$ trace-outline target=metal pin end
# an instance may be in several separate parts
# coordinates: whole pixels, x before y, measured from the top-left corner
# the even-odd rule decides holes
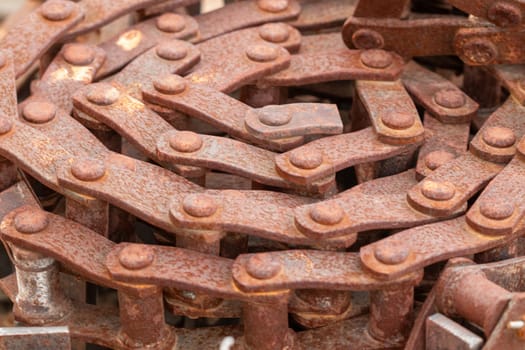
[[[507,323],[507,327],[508,329],[519,330],[525,327],[525,321],[519,320],[515,320],[517,321],[510,321]]]

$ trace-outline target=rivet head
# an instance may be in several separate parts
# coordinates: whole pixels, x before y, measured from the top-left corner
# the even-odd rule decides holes
[[[203,218],[212,216],[218,210],[218,205],[212,197],[205,194],[193,194],[185,197],[182,204],[183,210],[188,214],[194,217]]]
[[[181,15],[173,13],[165,13],[157,18],[156,25],[158,29],[164,32],[171,33],[176,33],[181,31],[185,28],[186,24],[185,18]]]
[[[167,75],[162,77],[161,77],[154,80],[153,85],[156,90],[164,94],[172,95],[179,94],[185,91],[187,87],[187,82],[184,78],[177,75]]]
[[[495,1],[489,8],[487,14],[488,19],[495,24],[500,27],[509,27],[516,26],[520,24],[522,20],[522,15],[521,11],[519,7],[507,2]]]
[[[291,164],[301,169],[309,170],[314,169],[320,166],[323,161],[323,157],[322,153],[316,150],[308,150],[301,148],[291,151],[289,158]]]
[[[291,114],[284,111],[270,111],[263,108],[259,110],[258,117],[259,121],[263,124],[269,126],[282,126],[288,124],[292,118]]]
[[[56,116],[57,108],[53,103],[45,102],[31,102],[24,106],[22,113],[24,119],[32,123],[41,124],[46,123],[52,120]]]
[[[181,132],[176,132],[169,136],[169,141],[170,147],[179,152],[187,153],[194,152],[198,151],[203,145],[203,141],[201,136],[193,132],[189,131],[179,131]]]
[[[318,203],[320,204],[315,205],[310,212],[310,216],[313,221],[320,224],[329,226],[331,225],[335,225],[341,222],[345,214],[342,208],[337,204]]]
[[[2,52],[0,52],[0,69],[2,69],[7,63],[7,56]]]
[[[283,23],[268,23],[260,27],[259,32],[260,37],[265,40],[274,43],[280,43],[284,42],[288,40],[290,35],[290,27]]]
[[[0,135],[3,135],[7,133],[12,130],[13,126],[13,120],[7,116],[0,113]]]
[[[120,92],[114,87],[108,83],[98,83],[90,85],[89,89],[86,95],[88,101],[97,105],[103,106],[107,106],[113,104],[118,101],[120,96]]]
[[[126,246],[120,251],[118,255],[119,263],[125,268],[129,270],[139,270],[147,267],[151,265],[155,258],[155,254],[154,249],[146,245],[131,244]]]
[[[98,180],[103,177],[106,171],[106,167],[103,161],[87,158],[81,158],[74,161],[71,166],[71,172],[74,177],[82,181],[86,181],[86,182]]]
[[[440,106],[445,108],[454,109],[460,108],[466,104],[466,98],[464,94],[460,91],[456,89],[444,89],[437,92],[434,96],[434,101]]]
[[[184,42],[178,41],[170,41],[164,42],[156,46],[156,54],[160,57],[164,59],[173,61],[182,59],[187,56],[188,52],[188,47]]]
[[[381,34],[373,30],[367,29],[360,29],[353,33],[352,38],[352,42],[356,48],[364,50],[377,49],[381,49],[384,45],[384,40]]]
[[[249,46],[246,51],[246,54],[249,59],[258,62],[267,62],[275,60],[279,57],[280,47],[276,45],[272,44],[254,44],[256,45]]]
[[[78,66],[86,66],[90,64],[94,61],[95,57],[95,51],[92,46],[76,43],[71,44],[67,44],[64,48],[62,54],[65,61],[73,65]]]
[[[488,40],[479,38],[473,38],[475,39],[470,39],[465,42],[462,48],[463,54],[469,61],[475,64],[484,65],[490,64],[496,59],[498,55],[498,51],[496,47],[493,43]]]
[[[425,157],[424,162],[428,169],[433,170],[435,170],[444,164],[450,161],[455,158],[455,155],[450,152],[441,150],[437,150],[439,151],[435,151],[428,153]]]
[[[275,277],[281,270],[281,264],[277,261],[273,259],[270,259],[262,254],[257,254],[250,257],[246,263],[245,267],[248,274],[254,278],[261,280],[266,280]]]
[[[380,262],[384,264],[391,265],[397,265],[403,263],[408,258],[409,254],[409,250],[403,246],[397,245],[382,245],[378,247],[374,250],[374,257]]]
[[[390,53],[383,50],[377,49],[370,50],[365,50],[361,52],[360,57],[362,63],[367,67],[374,69],[385,69],[392,65],[393,61],[393,57]]]
[[[17,214],[14,219],[14,225],[15,229],[19,232],[28,234],[37,233],[43,231],[49,224],[49,219],[48,214],[44,211],[40,209],[35,208],[31,208],[23,211]]]
[[[425,180],[422,184],[421,189],[422,194],[427,198],[432,200],[441,201],[445,201],[450,199],[454,196],[456,191],[453,185],[449,183],[433,181],[429,180]]]
[[[257,4],[261,10],[274,13],[281,12],[287,9],[289,4],[289,0],[257,0]]]
[[[506,148],[510,147],[514,145],[516,141],[516,137],[512,129],[504,127],[489,127],[484,130],[482,137],[483,141],[490,146],[497,148]]]
[[[73,11],[75,5],[71,1],[57,0],[48,1],[41,5],[40,10],[40,14],[46,19],[52,21],[62,21],[70,17]]]
[[[513,214],[514,210],[514,204],[506,202],[495,203],[489,200],[482,200],[479,206],[480,213],[484,216],[490,219],[497,220],[503,220],[509,218]]]
[[[386,127],[397,130],[402,130],[410,128],[415,122],[415,115],[408,113],[392,112],[394,113],[389,113],[381,115],[381,120]]]

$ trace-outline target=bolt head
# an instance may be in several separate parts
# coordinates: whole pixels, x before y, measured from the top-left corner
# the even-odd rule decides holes
[[[409,250],[403,246],[397,245],[391,246],[393,245],[384,246],[386,245],[381,245],[375,249],[374,254],[375,258],[380,262],[384,264],[391,265],[397,265],[403,263],[408,258],[409,254]]]
[[[484,130],[482,136],[482,140],[488,145],[497,148],[506,148],[510,147],[514,145],[516,141],[516,137],[512,129],[504,127],[489,127]]]
[[[290,28],[287,24],[283,23],[268,23],[260,27],[259,32],[260,37],[265,40],[274,43],[280,43],[284,42],[288,40],[290,35]]]
[[[173,41],[169,41],[161,43],[156,47],[156,54],[161,58],[172,61],[179,60],[185,58],[188,54],[188,47],[186,43],[181,41],[175,40],[171,40]]]
[[[82,158],[74,160],[71,166],[71,174],[76,178],[82,181],[90,182],[98,180],[104,176],[106,171],[106,167],[103,161],[98,160],[89,158]]]
[[[258,62],[267,62],[275,60],[279,57],[280,50],[280,46],[272,44],[254,44],[256,45],[249,46],[246,51],[246,55],[250,60]]]
[[[334,203],[320,203],[315,205],[310,212],[310,216],[313,221],[320,224],[329,226],[339,224],[343,219],[345,214],[342,208],[338,204]]]
[[[185,197],[182,204],[183,210],[188,214],[194,217],[201,218],[209,217],[216,213],[218,205],[212,197],[208,195],[204,194],[193,194]]]
[[[384,40],[381,34],[373,30],[367,29],[360,29],[353,33],[352,38],[352,42],[356,48],[364,50],[377,49],[381,49],[384,45]]]
[[[71,44],[66,44],[62,52],[63,57],[65,61],[73,65],[78,66],[86,66],[90,64],[94,61],[95,57],[95,51],[92,46],[76,43]]]
[[[453,159],[455,159],[455,155],[447,151],[444,151],[440,150],[438,151],[434,151],[427,154],[425,158],[425,164],[429,170],[435,170],[438,168],[442,165],[452,160]]]
[[[403,113],[396,112],[392,113],[389,113],[381,115],[381,120],[383,124],[389,128],[397,130],[402,130],[407,129],[414,125],[416,119],[414,115],[409,113]]]
[[[454,89],[444,89],[437,92],[434,96],[434,101],[440,106],[445,108],[454,109],[460,108],[466,104],[466,98],[464,94],[460,90]]]
[[[288,124],[292,120],[292,116],[290,113],[286,113],[279,111],[280,112],[264,109],[266,108],[259,109],[258,117],[259,121],[263,124],[269,126],[282,126]]]
[[[360,57],[361,61],[366,67],[374,69],[385,69],[392,65],[393,61],[393,57],[390,53],[383,50],[377,49],[370,50],[366,50],[362,51]]]
[[[203,145],[203,141],[201,136],[193,132],[189,131],[181,131],[179,132],[174,132],[169,138],[169,143],[171,147],[178,152],[189,153],[198,151]]]
[[[51,0],[44,3],[40,6],[40,14],[46,19],[52,21],[62,21],[70,17],[73,11],[75,6],[73,2],[62,0]]]
[[[88,92],[86,93],[86,97],[88,101],[94,104],[102,106],[107,106],[113,104],[117,102],[120,96],[120,92],[114,87],[108,83],[98,83],[90,85]]]
[[[423,196],[429,199],[439,201],[444,201],[449,200],[454,197],[456,191],[453,185],[449,183],[445,182],[441,182],[426,180],[422,183],[421,190]]]
[[[154,250],[150,246],[144,245],[135,244],[131,244],[124,247],[118,254],[119,262],[123,267],[129,270],[139,270],[147,267],[151,265],[155,258],[155,254]]]
[[[513,203],[505,202],[500,202],[494,203],[496,202],[489,200],[491,199],[487,199],[480,202],[479,209],[481,214],[486,217],[493,220],[503,220],[509,218],[513,213],[515,207]]]
[[[14,225],[15,229],[19,232],[28,234],[37,233],[43,231],[49,224],[49,218],[48,214],[44,211],[40,209],[36,208],[31,208],[23,211],[17,214],[14,219]]]
[[[165,13],[157,18],[156,25],[158,29],[164,32],[171,33],[176,33],[182,31],[186,26],[186,22],[185,18],[181,15],[173,13]]]
[[[185,91],[187,87],[187,82],[184,78],[177,75],[168,75],[155,79],[153,83],[154,88],[161,93],[171,95],[179,94]]]
[[[265,280],[270,279],[276,276],[281,270],[281,265],[279,262],[269,258],[263,254],[257,254],[251,256],[246,263],[245,267],[248,274],[254,278],[261,280]]]
[[[287,9],[289,4],[289,0],[257,0],[257,4],[261,10],[274,13],[281,12]]]
[[[7,116],[0,113],[0,135],[3,135],[7,133],[12,130],[13,126],[13,120]]]
[[[509,27],[516,26],[520,24],[522,20],[522,15],[521,11],[519,7],[508,2],[496,1],[489,8],[487,14],[488,19],[495,24],[500,27]]]
[[[56,115],[57,109],[56,105],[52,103],[46,102],[31,102],[24,106],[22,114],[24,119],[32,123],[39,124],[43,124],[48,122],[54,119]]]
[[[307,150],[303,148],[299,148],[290,152],[289,159],[291,164],[300,169],[309,170],[317,168],[321,165],[323,161],[323,157],[322,153],[316,150]]]
[[[483,65],[487,65],[491,63],[496,59],[498,55],[498,51],[495,45],[490,41],[486,39],[476,38],[467,40],[464,44],[462,49],[464,57],[474,64]]]

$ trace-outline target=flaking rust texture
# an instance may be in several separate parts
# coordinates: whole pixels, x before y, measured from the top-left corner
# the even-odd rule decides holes
[[[231,1],[211,12],[201,13],[197,0],[50,0],[22,7],[0,42],[0,237],[13,267],[3,266],[0,288],[11,301],[16,326],[0,328],[0,349],[78,349],[89,343],[112,349],[231,349],[242,350],[401,349],[523,349],[525,345],[525,258],[525,82],[523,38],[524,5],[521,1],[461,0],[257,0]]]

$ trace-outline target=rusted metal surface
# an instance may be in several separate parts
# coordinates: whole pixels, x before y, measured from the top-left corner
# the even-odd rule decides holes
[[[525,111],[521,105],[516,102],[513,98],[509,98],[506,102],[491,115],[487,120],[471,142],[471,152],[481,158],[492,162],[503,163],[507,163],[515,155],[518,141],[522,138],[525,133],[520,118]]]
[[[464,155],[447,162],[435,170],[423,180],[411,189],[407,193],[409,203],[415,208],[430,215],[445,215],[462,206],[469,199],[482,188],[495,176],[504,168],[500,164],[484,161],[468,153]]]
[[[485,234],[503,235],[508,234],[515,230],[523,216],[522,201],[523,195],[520,191],[522,187],[523,174],[525,167],[524,161],[525,156],[524,141],[521,141],[518,146],[519,152],[517,156],[495,177],[483,191],[476,201],[469,210],[467,217],[470,226]],[[505,197],[501,196],[504,192],[507,196]]]
[[[470,128],[470,123],[452,124],[443,123],[436,119],[428,113],[424,114],[424,125],[426,133],[425,144],[419,149],[418,160],[416,167],[417,174],[419,178],[424,178],[441,166],[463,154],[467,151]]]
[[[276,162],[278,169],[282,176],[290,181],[301,184],[307,184],[327,176],[332,175],[336,172],[345,168],[367,161],[375,161],[388,158],[401,153],[406,150],[411,145],[392,145],[381,142],[378,138],[376,133],[370,128],[355,132],[336,136],[330,136],[312,142],[282,154],[276,157]]]
[[[275,169],[275,161],[276,153],[262,149],[230,139],[206,135],[200,135],[187,131],[183,132],[171,131],[157,139],[157,153],[159,160],[169,163],[196,166],[217,170],[242,176],[262,184],[275,187],[286,188],[303,188],[282,178]],[[302,189],[310,189],[316,192],[323,192],[331,183],[333,179],[324,179]]]
[[[141,88],[152,84],[156,78],[165,76],[171,74],[184,74],[197,64],[201,60],[201,55],[195,46],[183,41],[177,40],[169,40],[161,42],[153,48],[136,58],[122,70],[111,78],[111,81],[115,82],[124,86],[129,94],[136,98],[141,98]]]
[[[277,151],[283,151],[294,147],[302,143],[303,139],[300,137],[278,140],[274,140],[258,137],[249,132],[246,128],[245,123],[246,115],[253,109],[236,99],[204,85],[193,83],[187,78],[185,79],[178,76],[169,76],[165,77],[160,77],[159,82],[167,82],[170,90],[159,89],[152,84],[143,89],[143,96],[146,101],[164,106],[171,109],[177,110],[196,118],[200,119],[229,134],[233,137],[241,139],[262,147]]]
[[[488,67],[489,71],[497,78],[500,83],[504,85],[518,102],[523,105],[525,102],[525,91],[522,87],[523,81],[525,77],[525,66],[521,65],[496,65]]]
[[[404,0],[398,0],[389,2],[387,6],[379,1],[375,0],[370,1],[359,1],[356,6],[355,10],[353,14],[356,17],[363,17],[382,18],[387,17],[398,18],[402,16],[405,12],[410,1]]]
[[[416,183],[414,171],[408,171],[401,174],[373,180],[354,187],[349,190],[338,194],[336,198],[314,204],[299,207],[295,209],[295,221],[301,232],[308,236],[318,238],[326,238],[356,232],[367,231],[377,229],[389,229],[404,228],[428,223],[439,219],[414,210],[406,201],[406,192]],[[451,215],[458,215],[465,209],[463,208]],[[387,203],[388,207],[380,208]]]
[[[525,9],[524,4],[518,1],[509,1],[505,2],[497,1],[493,2],[485,0],[474,1],[456,0],[449,0],[450,4],[465,12],[475,16],[484,18],[501,27],[510,27],[519,26],[522,21],[522,13]]]
[[[405,67],[401,79],[408,92],[413,96],[417,103],[424,107],[426,111],[443,123],[465,123],[470,121],[478,108],[478,104],[470,98],[452,83],[448,80],[424,68],[411,60]]]
[[[454,43],[455,51],[462,60],[467,64],[477,66],[492,64],[510,64],[523,63],[523,54],[521,46],[514,45],[519,36],[514,31],[493,27],[486,26],[479,28],[463,28],[459,29],[454,39]]]
[[[0,348],[6,349],[21,350],[32,348],[36,348],[44,350],[50,350],[54,349],[59,350],[67,350],[71,349],[70,338],[70,334],[67,327],[12,327],[10,328],[4,328],[0,329]]]
[[[142,9],[155,4],[159,2],[159,0],[119,0],[113,1],[109,4],[102,0],[81,0],[78,5],[83,12],[85,16],[81,22],[73,28],[64,36],[63,40],[69,39],[96,29],[132,11]],[[179,0],[178,2],[180,6],[184,6],[190,4],[195,1],[189,0]]]
[[[49,49],[55,42],[59,40],[64,33],[82,20],[84,13],[80,6],[71,1],[63,0],[55,0],[44,3],[7,32],[6,36],[2,40],[0,44],[0,49],[11,51],[14,60],[16,77],[19,77],[28,70],[35,61]]]
[[[351,48],[370,49],[382,49],[396,52],[403,57],[431,56],[440,55],[449,55],[455,53],[453,41],[458,30],[471,24],[465,17],[456,16],[438,18],[417,18],[406,20],[365,18],[349,17],[343,27],[343,38],[347,46]],[[412,44],[417,41],[417,45]]]
[[[204,53],[200,63],[188,77],[193,84],[205,85],[224,92],[231,92],[242,86],[259,78],[282,70],[290,65],[290,52],[296,51],[300,47],[301,35],[297,30],[287,24],[281,23],[270,23],[258,27],[244,29],[220,36],[197,45],[198,50]]]
[[[326,0],[322,1],[312,0],[300,0],[301,11],[298,18],[292,21],[288,21],[289,24],[300,30],[317,30],[325,28],[332,28],[343,24],[346,19],[354,10],[356,1],[354,0],[343,1],[335,0]]]
[[[277,22],[295,18],[300,14],[301,10],[299,2],[295,0],[275,1],[271,0],[269,1],[261,0],[263,1],[235,2],[227,6],[208,13],[197,16],[196,20],[199,25],[199,33],[197,37],[197,41],[205,41],[236,30],[261,24],[271,22]]]
[[[58,348],[85,342],[116,349],[237,349],[241,350],[308,349],[521,349],[525,343],[524,286],[525,132],[523,125],[524,86],[522,36],[522,4],[518,1],[380,1],[256,0],[236,1],[201,15],[190,0],[122,0],[110,2],[49,0],[17,23],[0,44],[0,237],[14,268],[0,282],[0,287],[13,303],[13,319],[31,328],[28,338],[16,338],[23,328],[0,332],[0,347],[13,341],[20,347]],[[130,20],[105,35],[105,25],[124,15]],[[39,75],[22,77],[36,63],[40,63]],[[67,326],[57,338],[46,327]]]
[[[388,82],[374,82],[357,80],[356,83],[356,89],[358,97],[364,107],[379,140],[385,143],[394,145],[413,144],[421,142],[424,136],[424,129],[415,106],[400,81]],[[380,99],[382,103],[377,103]]]
[[[300,54],[292,56],[289,68],[274,74],[264,79],[263,83],[275,86],[288,86],[312,84],[340,80],[352,80],[356,79],[369,80],[393,80],[399,76],[402,63],[401,58],[397,55],[379,50],[371,54],[365,51],[332,48],[325,50],[314,50],[303,53],[304,44],[302,44]],[[323,43],[323,36],[320,34],[317,42]]]
[[[126,29],[124,32],[120,33],[104,42],[98,46],[109,54],[106,59],[103,65],[97,72],[97,79],[103,78],[121,68],[133,59],[158,43],[175,39],[179,39],[183,40],[191,38],[196,35],[198,28],[196,21],[192,17],[173,13],[166,13],[159,16],[139,23]]]
[[[71,112],[73,107],[71,102],[72,94],[83,86],[91,83],[95,77],[95,74],[103,64],[106,58],[105,51],[92,45],[74,44],[66,44],[49,65],[39,81],[35,82],[32,87],[32,96],[24,101],[20,107],[22,109],[32,102],[37,102],[42,101],[54,103],[56,107],[61,109],[67,113]]]
[[[439,223],[426,225],[406,230],[382,240],[361,248],[361,258],[366,267],[383,278],[394,278],[405,273],[415,271],[424,266],[456,256],[462,256],[486,250],[510,241],[523,234],[523,226],[518,227],[510,234],[502,236],[484,235],[468,226],[464,216]],[[382,252],[389,258],[384,259]]]

